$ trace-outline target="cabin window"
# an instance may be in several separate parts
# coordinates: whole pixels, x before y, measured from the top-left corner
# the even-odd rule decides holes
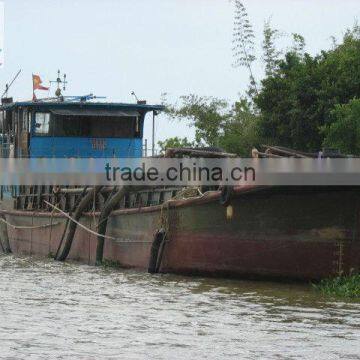
[[[142,119],[138,116],[83,116],[79,116],[42,112],[35,112],[33,116],[35,121],[34,134],[38,136],[69,137],[105,138],[141,138],[142,134]],[[29,113],[30,117],[27,119],[31,119],[31,114]]]
[[[141,131],[139,118],[133,117],[116,117],[72,116],[52,115],[50,125],[50,134],[56,137],[62,136],[71,137],[107,138],[128,138],[141,137]]]
[[[49,129],[50,117],[50,113],[42,113],[38,112],[36,113],[35,114],[35,133],[38,135],[42,135],[44,136],[49,135]]]

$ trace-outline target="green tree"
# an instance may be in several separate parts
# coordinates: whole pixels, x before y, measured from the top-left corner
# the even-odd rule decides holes
[[[262,82],[262,88],[258,96],[253,100],[261,113],[260,127],[262,136],[274,144],[286,146],[301,150],[315,151],[321,148],[324,138],[322,127],[331,123],[333,119],[330,114],[337,104],[345,104],[355,97],[360,98],[360,32],[358,27],[354,27],[354,29],[346,33],[343,43],[328,51],[322,51],[320,55],[313,57],[308,54],[303,55],[296,51],[291,51],[286,54],[284,59],[280,61],[278,68],[271,77],[266,77]]]
[[[250,97],[258,93],[257,84],[253,72],[252,67],[255,60],[256,60],[254,44],[255,38],[254,32],[251,24],[249,18],[247,11],[243,3],[239,0],[235,0],[234,28],[233,29],[233,54],[234,60],[233,67],[246,67],[249,72],[250,80],[250,84],[248,93]]]
[[[298,55],[300,57],[304,55],[304,51],[306,44],[305,39],[302,35],[295,33],[292,34],[293,39],[293,43],[291,51]]]
[[[167,114],[176,119],[184,119],[190,121],[190,126],[194,126],[195,130],[195,141],[200,146],[219,146],[219,139],[222,133],[224,124],[230,115],[228,103],[224,100],[211,97],[203,97],[195,95],[189,95],[180,97],[181,103],[179,106],[167,106]]]
[[[344,105],[337,105],[331,114],[332,119],[332,123],[324,126],[322,130],[324,137],[323,146],[338,149],[345,154],[349,154],[360,155],[360,99],[355,99]]]
[[[279,64],[281,52],[277,49],[276,45],[276,41],[281,35],[278,30],[271,27],[271,19],[269,19],[264,23],[263,38],[262,48],[263,50],[263,60],[265,64],[265,73],[267,77],[272,76],[275,72]]]
[[[333,42],[333,48],[314,56],[305,53],[305,40],[300,34],[293,34],[293,44],[289,51],[280,59],[280,54],[275,45],[279,32],[271,28],[269,21],[265,23],[263,47],[266,77],[262,80],[260,90],[251,90],[255,82],[252,72],[252,65],[255,60],[254,49],[254,35],[244,6],[241,1],[235,1],[234,54],[237,66],[246,66],[250,73],[250,100],[241,99],[231,106],[227,101],[215,98],[192,95],[181,97],[182,103],[178,106],[170,106],[167,111],[173,118],[190,120],[190,125],[195,127],[195,138],[197,146],[216,146],[243,156],[248,155],[252,147],[264,143],[283,146],[306,151],[318,151],[323,145],[338,147],[343,151],[358,154],[355,116],[345,115],[347,108],[342,109],[341,105],[356,106],[348,103],[353,99],[360,99],[360,28],[357,24],[344,35],[342,43]],[[356,132],[350,136],[352,140],[345,146],[346,131]]]
[[[259,136],[258,116],[252,112],[251,104],[247,99],[242,98],[231,107],[226,101],[209,97],[202,97],[191,95],[181,97],[182,102],[179,106],[168,107],[168,114],[179,120],[185,119],[190,121],[190,125],[195,127],[196,142],[192,145],[201,146],[206,146],[219,147],[230,153],[235,153],[242,156],[249,156],[252,148],[261,143]]]
[[[259,117],[253,113],[250,102],[246,99],[243,98],[235,103],[232,109],[232,115],[228,118],[223,127],[223,133],[219,140],[220,147],[231,153],[234,153],[240,156],[249,157],[253,148],[261,145],[262,141],[259,129]]]
[[[164,141],[160,141],[159,140],[158,145],[160,148],[161,153],[163,153],[169,148],[178,148],[189,147],[193,147],[196,145],[194,141],[192,142],[187,139],[187,137],[182,138],[176,137],[171,137],[173,138],[169,138]]]

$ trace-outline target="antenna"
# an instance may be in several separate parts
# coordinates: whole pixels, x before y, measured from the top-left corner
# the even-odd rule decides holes
[[[61,90],[61,86],[63,91],[67,90],[66,89],[66,86],[68,82],[67,82],[66,78],[66,74],[64,72],[63,76],[63,80],[61,80],[60,70],[58,70],[58,75],[56,80],[52,81],[50,81],[50,84],[55,83],[57,84],[57,91],[56,89],[55,94],[57,97],[61,97],[62,95]]]
[[[7,97],[8,93],[9,90],[12,85],[20,74],[22,70],[20,69],[10,83],[11,84],[6,84],[4,93],[2,94],[1,98]]]
[[[146,100],[139,100],[139,99],[136,95],[134,91],[132,91],[131,94],[132,95],[135,97],[137,104],[141,105],[145,105],[146,104]]]
[[[134,91],[133,92],[132,90],[131,95],[135,97],[135,98],[138,103],[139,100]]]

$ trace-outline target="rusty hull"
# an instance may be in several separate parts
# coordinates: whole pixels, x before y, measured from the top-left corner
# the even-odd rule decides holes
[[[105,239],[104,260],[115,262],[122,267],[148,270],[150,250],[154,233],[160,228],[167,229],[167,238],[159,271],[194,275],[228,276],[240,278],[275,278],[304,280],[324,278],[360,270],[359,210],[360,188],[340,187],[313,188],[309,187],[281,187],[277,188],[237,188],[229,207],[220,206],[218,192],[209,193],[201,198],[171,201],[161,206],[153,206],[145,208],[116,210],[110,217],[106,234],[114,239]],[[47,257],[55,254],[65,227],[66,219],[60,214],[2,210],[2,214],[10,224],[24,226],[46,225],[39,229],[17,229],[7,226],[9,241],[13,253]],[[97,237],[78,227],[68,259],[91,264],[95,263]],[[84,225],[96,232],[97,214],[87,214],[80,220]]]

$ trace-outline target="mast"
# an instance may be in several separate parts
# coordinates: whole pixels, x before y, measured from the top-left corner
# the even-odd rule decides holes
[[[63,76],[63,80],[61,80],[60,74],[60,70],[58,70],[58,75],[56,80],[52,81],[50,81],[50,84],[55,83],[57,84],[57,89],[55,92],[55,94],[57,98],[61,98],[62,96],[62,90],[64,91],[66,90],[66,86],[68,82],[67,82],[66,78],[66,74],[64,72]],[[62,85],[62,89],[61,91],[61,87]]]
[[[4,98],[7,97],[8,93],[9,90],[12,85],[20,74],[22,70],[20,69],[10,83],[11,84],[6,84],[5,90],[1,97],[2,100]]]

